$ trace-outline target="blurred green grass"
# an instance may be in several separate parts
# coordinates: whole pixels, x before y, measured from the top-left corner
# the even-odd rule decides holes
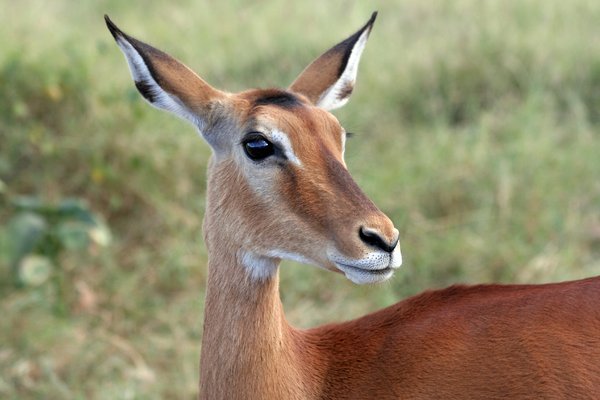
[[[283,263],[281,292],[290,321],[303,327],[357,316],[423,290],[459,282],[544,282],[598,275],[600,267],[600,3],[589,0],[561,1],[453,1],[307,2],[177,1],[167,6],[162,2],[45,2],[35,0],[8,5],[0,15],[0,225],[0,398],[59,399],[192,398],[196,391],[206,259],[201,230],[208,148],[185,123],[148,107],[133,88],[124,59],[104,27],[102,15],[107,12],[124,30],[177,56],[217,87],[233,91],[252,87],[285,86],[318,54],[359,27],[375,8],[381,12],[364,55],[356,91],[348,106],[335,113],[348,131],[357,132],[347,145],[347,164],[360,185],[400,228],[405,265],[388,284],[358,288],[337,275],[290,263]],[[8,268],[10,239],[3,227],[11,214],[10,195],[34,195],[51,202],[68,197],[82,198],[107,221],[116,240],[105,250],[66,253],[60,261],[69,283],[68,318],[53,314],[51,305],[57,294],[48,286],[19,289],[12,287]]]

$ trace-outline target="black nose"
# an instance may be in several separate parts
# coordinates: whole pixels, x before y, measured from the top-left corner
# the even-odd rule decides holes
[[[389,253],[393,251],[397,245],[399,241],[397,237],[393,242],[389,243],[382,237],[380,233],[375,230],[369,228],[361,227],[359,230],[359,235],[362,241],[368,245],[373,246]]]

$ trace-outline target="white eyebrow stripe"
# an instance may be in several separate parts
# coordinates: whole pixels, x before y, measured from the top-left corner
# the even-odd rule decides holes
[[[300,160],[295,154],[292,147],[291,143],[287,134],[281,131],[275,129],[271,131],[271,136],[274,141],[282,147],[286,157],[292,162],[298,166],[302,166],[302,162]]]

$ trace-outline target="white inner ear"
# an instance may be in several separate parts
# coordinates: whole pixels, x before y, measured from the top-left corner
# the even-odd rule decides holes
[[[135,48],[120,35],[117,39],[117,43],[123,52],[128,63],[131,74],[133,79],[136,83],[141,82],[147,86],[153,98],[152,102],[144,97],[146,101],[156,108],[165,110],[170,112],[181,118],[190,122],[202,133],[203,126],[203,122],[198,116],[193,113],[175,96],[162,89],[157,83],[150,72],[143,59]]]
[[[370,29],[366,29],[361,35],[351,51],[345,70],[335,83],[321,95],[316,105],[327,110],[332,110],[341,107],[347,103],[351,93],[344,94],[349,87],[353,88],[355,84],[358,68],[361,56],[366,44],[369,35]]]

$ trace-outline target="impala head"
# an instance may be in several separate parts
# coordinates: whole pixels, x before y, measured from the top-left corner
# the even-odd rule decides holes
[[[328,111],[346,104],[354,86],[360,57],[375,19],[376,13],[359,31],[326,52],[309,65],[287,89],[251,90],[234,94],[215,89],[182,64],[166,54],[125,34],[106,17],[108,27],[126,57],[136,86],[145,99],[155,107],[169,111],[191,122],[211,146],[213,153],[209,168],[208,200],[204,230],[209,252],[234,251],[253,279],[263,279],[276,271],[278,259],[291,259],[342,272],[355,283],[370,283],[386,280],[401,263],[398,233],[393,224],[362,192],[349,174],[343,159],[346,133],[336,118]]]

